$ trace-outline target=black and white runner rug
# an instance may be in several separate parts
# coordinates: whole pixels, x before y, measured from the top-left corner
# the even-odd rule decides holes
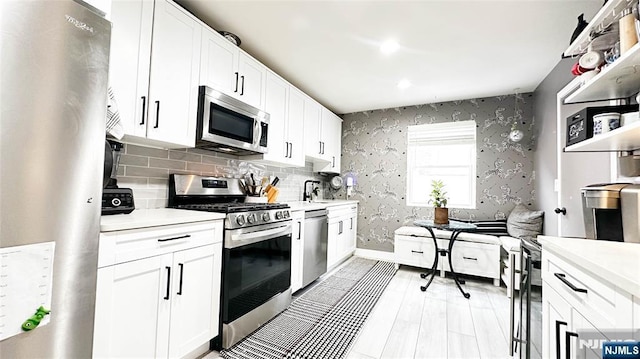
[[[321,282],[297,299],[283,312],[229,349],[220,353],[224,359],[245,359],[249,358],[272,359],[286,358],[299,359],[343,358],[378,299],[396,272],[394,264],[359,258],[355,258],[334,274]]]

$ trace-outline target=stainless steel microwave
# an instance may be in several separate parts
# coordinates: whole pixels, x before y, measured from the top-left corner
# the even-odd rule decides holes
[[[267,142],[269,123],[269,114],[212,88],[205,86],[200,86],[199,91],[196,147],[237,155],[267,154]]]

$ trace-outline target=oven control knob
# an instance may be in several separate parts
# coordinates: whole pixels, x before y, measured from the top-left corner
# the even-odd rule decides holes
[[[247,221],[249,224],[253,224],[255,223],[257,218],[256,219],[256,215],[252,213],[247,216]]]
[[[275,218],[278,220],[282,219],[283,217],[283,213],[281,211],[277,211],[275,214]]]
[[[269,222],[271,218],[270,217],[269,213],[267,212],[266,212],[262,214],[262,218],[263,222]]]
[[[245,219],[244,215],[240,215],[236,217],[236,223],[241,226],[245,225],[246,222]]]
[[[290,216],[290,214],[288,210],[284,210],[286,211],[283,211],[283,215],[285,219],[289,218]]]

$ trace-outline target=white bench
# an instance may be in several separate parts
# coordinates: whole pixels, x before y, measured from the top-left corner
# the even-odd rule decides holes
[[[459,234],[452,249],[451,260],[456,273],[491,278],[495,286],[500,286],[501,268],[500,250],[502,243],[499,236],[463,232]],[[396,229],[394,239],[394,254],[396,267],[402,264],[423,268],[432,268],[435,251],[432,237],[426,228],[414,226],[405,226]],[[439,249],[447,248],[451,235],[450,231],[434,229]],[[442,277],[450,270],[447,256],[438,259],[438,269]]]

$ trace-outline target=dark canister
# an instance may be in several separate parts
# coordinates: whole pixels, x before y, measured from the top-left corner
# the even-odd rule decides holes
[[[566,144],[567,146],[572,145],[593,137],[593,117],[596,115],[611,112],[625,113],[637,111],[637,105],[619,105],[617,106],[607,106],[587,107],[567,118],[567,129]]]

